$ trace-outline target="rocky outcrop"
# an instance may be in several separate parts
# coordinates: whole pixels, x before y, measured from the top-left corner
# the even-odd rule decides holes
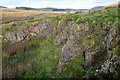
[[[119,70],[120,68],[120,63],[117,58],[118,57],[113,56],[111,59],[107,60],[102,64],[100,69],[99,70],[100,73],[106,73],[111,72],[112,74],[115,70]]]
[[[77,29],[78,31],[78,33],[76,32],[73,33],[75,34],[67,36],[71,38],[68,38],[68,41],[67,38],[66,39],[65,37],[66,41],[65,43],[63,39],[63,42],[62,52],[61,54],[60,63],[58,63],[63,65],[67,63],[71,60],[74,59],[77,54],[82,54],[84,58],[84,62],[86,66],[91,66],[95,64],[100,61],[104,61],[105,57],[110,54],[107,52],[110,50],[111,50],[116,47],[119,43],[119,34],[118,27],[112,27],[114,26],[109,27],[111,29],[109,29],[107,27],[99,25],[100,24],[94,24],[90,26],[86,24],[81,23],[80,25],[76,25],[81,29]],[[106,30],[107,29],[108,34],[106,35],[105,36]],[[67,31],[63,33],[65,34],[63,35],[62,33],[63,37],[65,35]],[[68,30],[71,31],[71,30],[72,29]],[[61,43],[58,39],[57,41],[59,41]],[[63,32],[65,29],[64,27],[64,29]],[[62,41],[62,38],[60,38],[61,39]]]
[[[51,34],[52,34],[53,29],[55,25],[54,23],[50,21],[45,21],[47,22],[42,22],[38,24],[28,28],[24,28],[16,31],[9,31],[4,34],[4,36],[6,40],[11,42],[12,43],[13,43],[25,40],[25,39],[30,37],[33,36],[39,36],[40,38],[44,38]]]
[[[60,60],[62,64],[64,64],[68,62],[68,61],[72,59],[78,54],[80,50],[79,49],[78,44],[77,44],[80,38],[80,33],[77,33],[77,34],[71,37],[70,38],[67,42],[63,47],[62,50],[61,59]]]
[[[17,42],[24,40],[28,35],[28,33],[23,30],[19,30],[21,31],[17,31],[16,35],[17,39],[16,43]]]
[[[73,27],[74,27],[74,22],[72,21],[68,21],[66,24],[62,19],[58,25],[58,28],[56,32],[57,35],[55,39],[55,44],[58,46],[63,47],[67,41],[68,39],[69,41],[70,36],[70,32]]]
[[[109,59],[108,59],[105,61],[103,63],[100,67],[101,68],[97,69],[94,75],[95,76],[98,78],[104,78],[102,79],[107,78],[112,78],[110,79],[114,78],[112,79],[118,79],[119,77],[119,73],[118,73],[120,69],[120,61],[116,58],[118,57],[114,55]]]
[[[88,78],[92,76],[100,78],[104,77],[104,75],[106,75],[106,77],[116,74],[115,75],[119,76],[120,72],[120,42],[120,28],[117,21],[117,16],[118,18],[117,12],[119,12],[112,9],[110,9],[102,11],[100,10],[94,11],[90,11],[88,15],[88,13],[81,13],[83,14],[75,13],[76,14],[71,13],[66,15],[62,15],[55,17],[39,18],[41,19],[30,20],[30,25],[32,25],[33,26],[29,26],[26,24],[24,25],[28,27],[19,27],[16,25],[21,25],[25,22],[20,23],[22,24],[17,24],[17,22],[10,23],[10,27],[9,29],[9,24],[5,25],[3,24],[5,31],[4,29],[2,35],[0,35],[0,40],[5,40],[3,41],[2,52],[3,54],[7,54],[9,56],[19,53],[20,54],[29,53],[25,56],[27,56],[31,54],[35,54],[38,58],[38,59],[35,57],[31,57],[35,60],[32,60],[35,64],[33,65],[36,69],[39,65],[36,68],[36,63],[39,64],[39,63],[43,62],[43,64],[45,64],[46,69],[43,69],[42,73],[44,70],[47,74],[50,70],[53,74],[56,68],[54,67],[58,64],[58,70],[64,72],[59,75],[61,76],[65,74],[66,77],[76,77],[83,76],[86,78]],[[8,75],[11,71],[13,74],[14,67],[9,68],[13,70],[7,71],[7,67],[6,67],[4,75],[7,73]],[[52,61],[57,61],[50,66],[46,67],[46,62],[49,65],[49,60]],[[38,60],[39,56],[42,56],[46,58],[44,59],[45,58]],[[60,74],[59,73],[56,74],[51,77],[56,77]],[[37,70],[37,68],[34,73],[33,71],[34,76],[36,76]],[[49,77],[49,75],[45,74],[44,77]],[[44,66],[40,66],[39,68],[44,68]],[[35,22],[37,24],[35,24],[31,22]],[[33,48],[35,48],[34,51],[32,51]],[[45,55],[47,54],[51,55],[49,56]],[[31,51],[30,52],[26,50],[31,50]],[[20,65],[20,70],[22,70]],[[28,19],[28,23],[29,25],[29,21]],[[37,62],[35,61],[37,60],[39,61]],[[24,74],[28,75],[27,73]],[[43,73],[38,74],[40,75]],[[31,60],[29,62],[31,63]],[[28,69],[28,67],[25,68]],[[61,53],[60,51],[61,48]],[[31,65],[29,66],[32,67]],[[70,70],[73,69],[72,71]],[[28,71],[27,69],[26,72]]]
[[[120,36],[119,32],[118,27],[112,27],[109,32],[108,35],[107,44],[107,48],[110,50],[114,48],[120,41]]]
[[[63,32],[62,32],[56,37],[55,42],[56,45],[59,46],[63,47],[65,43],[66,43],[69,38],[69,29],[67,27],[64,31],[63,29]]]
[[[97,54],[94,52],[90,52],[92,53],[88,52],[86,53],[85,54],[85,65],[87,66],[91,65],[96,62],[97,58]]]
[[[88,27],[90,25],[82,23],[78,24],[75,25],[75,22],[72,21],[64,22],[64,20],[61,20],[58,25],[56,30],[54,30],[56,25],[55,24],[54,22],[49,21],[45,21],[28,28],[24,28],[20,30],[16,31],[10,31],[5,33],[4,35],[6,39],[7,40],[13,42],[11,43],[22,41],[32,36],[36,36],[41,38],[45,38],[53,33],[55,34],[56,33],[54,41],[56,45],[62,48],[62,51],[60,61],[63,64],[65,64],[75,57],[78,54],[82,54],[84,56],[85,60],[85,65],[89,66],[97,62],[98,59],[98,61],[104,59],[100,56],[101,54],[101,52],[105,52],[108,48],[109,50],[115,47],[120,41],[119,32],[117,28],[118,27],[113,27],[109,30],[107,35],[102,36],[98,33],[104,32],[104,28],[100,30],[98,28],[103,28],[100,25],[94,24],[92,26]],[[99,43],[101,44],[99,44],[95,43],[94,39],[97,40],[96,38],[101,39]],[[77,30],[73,32],[75,33],[73,34],[72,35],[72,30]],[[95,47],[94,50],[91,48]],[[97,44],[97,48],[96,46],[95,44]],[[99,27],[96,28],[96,26],[97,26]],[[106,42],[106,46],[105,44]],[[53,32],[54,31],[56,32]],[[95,36],[96,35],[98,36]]]
[[[0,44],[2,41],[3,36],[1,34],[0,36]]]
[[[38,31],[37,32],[40,38],[44,38],[51,34],[55,25],[54,23],[50,21],[51,22],[47,21],[45,22],[43,22],[37,25],[36,28],[38,28]],[[32,31],[33,32],[34,31],[35,32],[34,28]]]
[[[11,41],[13,43],[17,41],[16,35],[15,32],[6,32],[4,36],[5,36],[6,40]]]
[[[84,58],[84,62],[85,66],[89,66],[88,67],[96,65],[97,63],[101,61],[101,63],[104,62],[99,71],[103,73],[108,73],[110,69],[110,65],[115,63],[111,63],[111,60],[107,60],[105,63],[104,61],[107,55],[109,55],[109,51],[113,50],[119,43],[120,45],[120,33],[118,27],[113,27],[117,24],[109,25],[108,22],[102,23],[94,23],[94,22],[89,24],[87,23],[77,23],[77,21],[73,21],[69,20],[67,21],[63,18],[59,21],[58,25],[52,21],[47,20],[39,23],[30,27],[21,29],[16,31],[9,31],[4,34],[4,36],[6,40],[11,42],[12,43],[24,41],[27,37],[28,40],[29,38],[35,36],[33,37],[45,38],[51,35],[52,35],[53,39],[53,43],[55,43],[56,47],[60,47],[62,49],[61,54],[59,61],[59,69],[61,72],[61,65],[67,64],[68,63],[78,55],[81,54]],[[5,51],[6,51],[6,53],[10,50],[9,54],[13,54],[18,52],[23,51],[27,48],[31,48],[30,47],[25,45],[29,45],[24,43],[22,44],[17,46],[17,47],[13,45],[8,46]],[[109,26],[104,26],[107,25]],[[15,49],[18,48],[20,49]],[[22,46],[23,44],[24,46]],[[117,65],[116,63],[115,65]]]

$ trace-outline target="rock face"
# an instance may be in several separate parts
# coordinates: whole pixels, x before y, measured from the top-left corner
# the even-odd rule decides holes
[[[90,66],[88,65],[92,65],[92,63],[95,63],[97,59],[96,60],[97,57],[95,52],[90,52],[92,53],[88,52],[85,54],[85,65]]]
[[[68,62],[68,61],[76,56],[79,50],[78,46],[76,46],[78,45],[73,42],[75,41],[70,42],[72,41],[68,41],[64,46],[62,50],[61,61],[62,64],[64,64]]]
[[[119,74],[115,73],[120,70],[120,62],[117,58],[116,56],[113,56],[109,59],[108,59],[105,61],[104,62],[100,67],[98,70],[97,69],[95,75],[99,78],[104,78],[104,77],[110,75],[108,74],[112,74],[112,75],[116,80],[118,78]],[[109,77],[110,77],[111,76],[109,76]]]
[[[40,31],[36,31],[39,32],[39,37],[44,38],[48,36],[48,35],[52,33],[54,25],[53,22],[44,22],[39,24],[35,27],[38,27],[38,29]]]
[[[16,32],[6,32],[5,35],[4,35],[7,40],[12,42],[13,43],[17,41],[17,39],[15,33]]]
[[[17,42],[24,40],[28,35],[23,31],[21,30],[22,31],[18,31],[16,35],[17,37]]]
[[[57,36],[55,40],[55,44],[58,46],[62,46],[60,47],[64,46],[64,45],[67,41],[69,38],[69,29],[67,27],[64,31],[63,29],[63,32],[62,32]]]
[[[79,50],[80,52],[77,42],[78,44],[78,42],[80,38],[80,33],[77,33],[77,34],[71,37],[63,47],[62,49],[61,62],[63,64],[67,63],[68,61],[72,59],[79,53],[80,53]]]
[[[33,36],[39,36],[40,38],[44,38],[51,34],[52,34],[53,29],[55,24],[53,22],[45,21],[47,22],[42,22],[38,24],[28,28],[24,28],[20,30],[16,31],[10,31],[5,33],[4,35],[6,39],[7,40],[13,43],[16,42],[22,41],[23,40],[28,37]]]
[[[68,63],[71,59],[74,59],[77,54],[82,54],[84,58],[85,65],[87,66],[91,66],[97,63],[98,62],[103,61],[105,58],[105,56],[109,55],[108,51],[111,50],[116,47],[119,43],[119,32],[117,27],[112,27],[111,25],[111,27],[108,31],[109,34],[105,35],[104,33],[107,31],[105,31],[106,27],[101,27],[98,23],[98,25],[96,24],[91,27],[86,27],[89,26],[85,24],[81,24],[79,25],[80,31],[76,32],[72,35],[69,35],[68,38],[69,36],[68,40],[67,38],[64,37],[65,35],[66,34],[67,35],[67,31],[65,32],[64,31],[64,35],[62,34],[64,36],[62,37],[66,39],[66,41],[65,43],[64,39],[63,40],[63,44],[64,46],[62,47],[62,51],[60,60],[60,64],[64,64]],[[60,40],[57,40],[59,44],[58,45],[61,43]],[[70,30],[71,32],[71,29],[69,29],[68,34]],[[62,41],[62,38],[60,38],[61,39]],[[83,43],[78,43],[81,42]],[[64,30],[65,30],[64,28],[63,32]],[[101,29],[102,28],[104,29]],[[99,30],[100,29],[102,30]]]
[[[0,36],[0,42],[2,42],[2,40],[3,36],[1,34]]]
[[[58,46],[63,47],[64,45],[67,41],[68,39],[69,41],[70,36],[70,32],[74,25],[74,22],[70,21],[66,24],[64,21],[61,20],[58,26],[58,28],[56,32],[56,34],[58,34],[55,39],[55,44]],[[65,26],[66,25],[66,28]]]
[[[10,31],[5,33],[4,35],[6,39],[7,40],[13,43],[25,40],[25,39],[30,37],[33,36],[39,37],[41,38],[45,38],[53,33],[53,31],[55,31],[54,33],[56,34],[55,36],[54,43],[58,46],[62,48],[62,51],[60,61],[63,64],[65,64],[75,57],[78,54],[83,54],[85,62],[85,65],[89,66],[97,62],[97,60],[101,60],[104,59],[100,56],[98,56],[102,54],[99,52],[105,52],[107,50],[112,50],[118,43],[119,45],[120,39],[120,35],[117,27],[112,27],[107,31],[107,35],[104,35],[103,32],[105,33],[105,27],[102,27],[98,24],[99,25],[95,24],[89,26],[88,24],[84,24],[82,23],[75,25],[75,22],[73,21],[64,22],[64,20],[61,20],[58,25],[57,28],[54,26],[56,26],[54,22],[50,21],[45,21],[28,28],[24,28],[20,30],[16,31]],[[74,29],[74,34],[72,34],[72,32]],[[102,34],[103,34],[103,36],[99,35]],[[97,41],[99,38],[99,42]],[[103,28],[100,30],[98,29]],[[97,29],[96,27],[97,25]],[[57,29],[55,30],[53,29]],[[92,49],[93,48],[95,49]]]
[[[61,55],[59,60],[59,64],[57,65],[63,65],[68,63],[78,55],[81,54],[84,58],[84,65],[88,67],[96,65],[97,63],[101,61],[100,66],[99,73],[106,73],[110,72],[112,73],[116,67],[114,67],[119,65],[119,61],[114,57],[110,58],[108,58],[105,62],[106,56],[110,55],[109,51],[113,51],[116,46],[120,45],[120,32],[119,27],[117,27],[115,23],[113,25],[109,25],[108,22],[100,23],[93,23],[95,22],[87,23],[77,23],[78,19],[77,21],[72,21],[70,20],[66,21],[66,20],[62,18],[59,22],[58,25],[52,21],[43,21],[33,26],[26,28],[21,29],[16,31],[9,31],[4,34],[5,39],[13,44],[13,43],[18,42],[24,41],[26,38],[30,39],[28,38],[34,37],[45,38],[52,35],[53,39],[54,37],[53,43],[55,43],[56,47],[58,47],[62,49],[61,51]],[[21,43],[23,44],[18,43],[20,44],[17,46],[11,45],[9,49],[9,47],[6,48],[6,52],[10,51],[10,54],[17,53],[17,51],[24,51],[25,48],[30,48],[29,46],[25,46],[29,44]],[[59,69],[60,70],[62,70],[60,66]],[[107,25],[109,26],[106,26]]]
[[[92,76],[100,78],[104,77],[104,75],[106,75],[105,77],[111,76],[115,77],[116,75],[119,76],[120,72],[120,27],[118,24],[118,9],[120,8],[110,8],[106,10],[87,11],[80,13],[79,12],[63,14],[46,17],[48,15],[44,15],[40,14],[35,16],[37,17],[41,15],[44,16],[36,19],[35,19],[24,21],[8,23],[3,24],[3,32],[0,36],[0,43],[3,39],[2,51],[3,55],[5,62],[3,73],[4,73],[3,76],[14,77],[19,76],[38,77],[40,76],[38,75],[43,75],[39,77],[72,77],[81,77],[85,75],[85,78],[88,78]],[[57,73],[56,69],[56,65],[58,65],[58,70],[62,72],[61,73]],[[12,76],[16,74],[18,75],[14,76]],[[33,75],[31,75],[31,72],[32,72]],[[27,69],[24,71],[25,68]],[[31,25],[33,26],[28,26]],[[12,64],[11,66],[9,65]],[[16,72],[14,71],[17,70]],[[40,70],[41,72],[38,71]]]
[[[109,32],[108,38],[107,43],[108,41],[107,48],[110,49],[111,49],[115,47],[120,41],[120,35],[117,27],[112,27]]]

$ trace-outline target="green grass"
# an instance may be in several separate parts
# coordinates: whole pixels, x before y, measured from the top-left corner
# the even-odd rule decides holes
[[[114,49],[115,54],[120,57],[120,45],[118,46]]]
[[[3,59],[4,63],[5,64],[10,62],[16,66],[21,64],[21,66],[27,66],[27,65],[29,62],[31,67],[32,65],[34,69],[35,67],[35,70],[30,70],[30,72],[23,69],[23,71],[22,72],[18,72],[16,75],[18,76],[16,77],[31,77],[29,78],[34,77],[34,78],[37,77],[49,77],[53,76],[54,73],[52,72],[55,72],[57,68],[55,67],[59,64],[58,63],[59,58],[61,50],[62,49],[56,48],[57,47],[53,44],[52,39],[53,38],[49,37],[45,39],[33,38],[28,42],[37,43],[37,45],[40,45],[37,48],[30,50],[24,53],[18,53],[8,58],[8,60],[4,59],[6,60]],[[32,76],[31,74],[32,72]]]
[[[73,77],[79,78],[83,76],[84,74],[85,76],[85,69],[83,67],[84,63],[84,59],[82,55],[79,55],[77,56],[67,64],[63,66],[65,67],[64,68],[61,73],[58,74],[57,77],[64,78],[75,78]]]
[[[59,68],[57,68],[61,53],[61,49],[56,47],[53,42],[53,41],[52,37],[49,37],[45,39],[34,38],[30,38],[32,39],[28,41],[31,42],[35,44],[35,43],[39,43],[36,45],[40,45],[36,48],[31,50],[29,50],[26,52],[22,53],[18,53],[10,57],[4,57],[3,59],[4,67],[6,67],[6,66],[10,67],[10,66],[18,68],[22,67],[22,69],[22,71],[17,71],[19,72],[15,73],[15,77],[30,78],[44,78],[42,77],[47,78],[55,77],[58,78],[56,77],[62,78],[67,77],[65,78],[70,77],[78,77],[76,76],[80,77],[79,75],[83,76],[85,72],[83,68],[82,67],[84,63],[84,60],[82,56],[80,55],[78,56],[67,65],[65,65],[65,67],[63,71],[61,73],[56,70]],[[11,65],[9,66],[7,66],[9,65],[7,64]]]
[[[57,69],[58,69],[58,65],[61,54],[62,49],[58,47],[54,44],[54,38],[52,38],[56,36],[51,35],[44,39],[36,37],[32,37],[28,40],[25,41],[30,45],[33,44],[37,46],[27,50],[24,52],[18,52],[15,54],[11,56],[3,56],[3,68],[6,69],[13,69],[14,67],[14,77],[18,78],[73,78],[82,77],[86,75],[87,74],[91,76],[95,72],[96,66],[90,67],[83,67],[84,65],[84,59],[82,55],[80,55],[76,56],[73,60],[69,61],[68,64],[65,64],[63,69],[60,73]],[[98,47],[100,44],[100,43],[105,41],[104,37],[106,36],[106,32],[109,31],[113,24],[115,24],[116,27],[115,21],[116,23],[118,22],[117,18],[118,18],[117,12],[118,12],[117,8],[110,8],[112,9],[108,9],[104,12],[103,12],[99,10],[93,11],[88,12],[90,13],[79,13],[55,16],[53,17],[39,18],[15,22],[5,24],[4,23],[2,28],[3,34],[7,31],[14,30],[18,30],[25,27],[30,27],[43,21],[45,21],[50,20],[55,22],[55,28],[57,31],[59,21],[62,19],[63,19],[63,26],[61,27],[70,27],[65,24],[69,21],[74,21],[75,23],[75,24],[70,33],[70,35],[72,35],[76,32],[79,31],[77,25],[79,25],[81,23],[86,24],[84,25],[89,26],[89,29],[92,33],[89,34],[92,36],[92,39],[88,39],[87,36],[80,36],[82,37],[80,40],[78,45],[81,47],[84,44],[90,44],[90,49],[91,51],[95,51]],[[115,54],[119,56],[120,49],[118,45],[114,50]],[[3,47],[4,47],[10,44],[10,42],[3,41]],[[94,28],[91,27],[94,25],[96,24],[98,25]],[[105,52],[101,52],[101,56],[103,56]],[[103,25],[103,30],[101,29],[100,25]],[[98,38],[99,34],[101,35],[100,38]],[[12,73],[8,73],[11,74],[12,76]]]

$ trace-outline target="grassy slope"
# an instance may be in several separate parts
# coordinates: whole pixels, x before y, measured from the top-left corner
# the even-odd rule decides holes
[[[81,77],[87,73],[88,73],[92,74],[90,73],[94,72],[94,68],[90,67],[86,68],[88,69],[82,67],[84,64],[82,55],[77,57],[67,65],[66,64],[64,70],[60,73],[61,72],[57,72],[57,67],[58,63],[61,53],[61,48],[57,48],[53,42],[53,38],[54,37],[50,36],[44,39],[34,38],[32,38],[26,42],[29,42],[37,45],[36,47],[31,49],[24,52],[20,52],[15,54],[15,55],[8,57],[3,57],[3,67],[4,71],[6,71],[10,74],[7,76],[20,77],[34,78],[37,77],[68,77]],[[116,23],[118,22],[117,17],[118,19],[118,12],[117,8],[112,8],[114,9],[109,9],[101,11],[100,10],[94,11],[92,11],[88,13],[79,13],[64,15],[65,19],[68,20],[76,21],[76,25],[78,23],[84,23],[89,25],[96,23],[98,24],[103,23],[107,21],[111,24]],[[20,22],[17,22],[6,24],[3,25],[3,34],[6,30],[13,29],[18,29],[18,26],[24,26],[24,27],[33,25],[34,24],[38,23],[42,20],[40,19],[33,19],[29,20]],[[62,17],[60,16],[52,18],[50,16],[49,19],[53,19],[59,21]],[[120,48],[117,48],[116,50],[118,54],[119,52]],[[3,45],[4,47],[4,42]]]
[[[103,9],[106,8],[118,7],[120,4],[120,2],[117,2],[110,4],[104,7]]]
[[[5,8],[1,8],[2,14],[1,13],[2,17],[2,23],[6,23],[10,22],[19,21],[30,19],[32,19],[38,17],[42,17],[50,15],[52,16],[55,15],[63,14],[66,12],[53,12],[49,11],[35,10],[20,10]]]

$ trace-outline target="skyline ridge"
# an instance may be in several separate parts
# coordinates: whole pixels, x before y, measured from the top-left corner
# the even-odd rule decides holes
[[[40,1],[36,0],[19,0],[21,1],[14,0],[10,1],[6,0],[5,1],[1,1],[1,5],[7,7],[12,8],[19,7],[23,7],[23,6],[27,7],[42,8],[51,7],[56,8],[60,8],[67,9],[65,8],[78,9],[88,9],[92,8],[96,6],[105,6],[112,3],[117,2],[119,2],[119,0],[111,0],[107,1],[101,0],[100,1],[94,0],[73,0],[75,1],[71,0],[60,0],[62,1],[54,0],[50,1],[52,0],[38,0]],[[86,5],[87,4],[89,5]]]

